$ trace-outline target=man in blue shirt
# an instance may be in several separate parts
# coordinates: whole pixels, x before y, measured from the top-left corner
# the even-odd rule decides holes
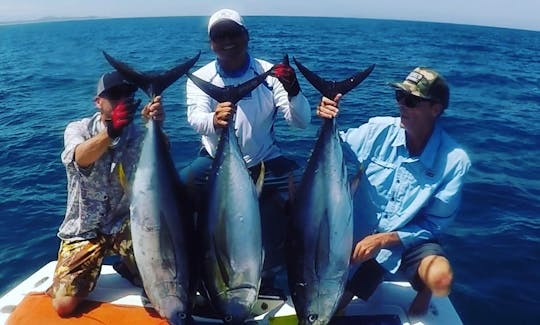
[[[445,297],[450,291],[453,275],[452,269],[438,241],[439,234],[456,215],[460,205],[463,181],[470,166],[470,160],[466,153],[443,129],[438,121],[449,102],[449,88],[443,77],[433,70],[425,67],[416,67],[403,82],[392,83],[399,108],[400,117],[374,117],[360,127],[348,130],[341,135],[346,145],[355,155],[364,172],[354,197],[355,220],[354,231],[355,242],[351,259],[353,269],[340,306],[345,306],[354,295],[364,300],[368,299],[382,281],[384,272],[403,272],[418,293],[409,309],[409,314],[422,314],[426,312],[432,294]],[[338,106],[341,94],[332,99],[323,97],[317,111],[317,115],[324,118],[334,118],[339,112]]]

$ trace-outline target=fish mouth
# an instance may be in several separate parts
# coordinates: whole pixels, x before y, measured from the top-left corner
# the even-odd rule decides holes
[[[159,311],[160,315],[168,320],[172,324],[183,324],[189,317],[185,304],[176,296],[167,296],[160,301],[159,307]]]
[[[225,292],[221,294],[222,298],[226,301],[233,301],[241,304],[254,302],[257,298],[258,288],[250,284],[247,284],[239,286],[229,289]]]
[[[223,319],[225,323],[234,324],[238,324],[243,323],[247,319],[252,316],[251,311],[256,300],[258,291],[256,287],[252,285],[246,284],[229,290],[221,295]]]

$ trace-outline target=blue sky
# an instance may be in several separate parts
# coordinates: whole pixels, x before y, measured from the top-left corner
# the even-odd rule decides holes
[[[325,16],[416,20],[505,27],[540,31],[540,0],[515,0],[511,1],[495,0],[452,0],[442,1],[408,0],[404,1],[394,0],[275,0],[268,1],[242,0],[114,0],[0,0],[0,22],[10,22],[22,20],[40,19],[46,17],[85,17],[89,16],[106,17],[182,16],[200,15],[208,16],[217,9],[228,7],[234,9],[245,15]]]

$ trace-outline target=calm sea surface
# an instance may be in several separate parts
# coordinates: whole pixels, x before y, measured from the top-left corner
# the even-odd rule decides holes
[[[465,324],[539,324],[540,313],[540,153],[540,32],[444,24],[353,19],[272,17],[246,17],[251,39],[251,54],[277,63],[286,52],[327,79],[343,79],[374,62],[376,69],[362,85],[345,96],[338,122],[341,128],[355,127],[376,115],[397,115],[397,108],[386,82],[401,79],[416,65],[432,66],[446,76],[451,88],[451,103],[443,118],[446,128],[469,152],[474,165],[466,182],[462,212],[443,238],[455,269],[455,287],[450,297]],[[59,157],[63,144],[63,130],[68,122],[95,113],[92,100],[98,75],[110,68],[101,54],[102,49],[143,71],[167,69],[202,50],[199,67],[213,58],[206,38],[206,17],[180,17],[175,18],[124,19],[60,22],[0,26],[0,234],[0,294],[5,292],[47,262],[56,258],[58,243],[56,231],[63,218],[66,196],[65,172]],[[165,128],[172,142],[173,157],[179,169],[190,161],[198,150],[198,135],[186,124],[184,77],[165,92],[164,102],[167,113]],[[315,117],[309,129],[290,131],[281,120],[276,126],[279,140],[285,152],[301,161],[306,159],[313,144],[320,121]],[[320,96],[300,76],[302,89],[314,107]]]

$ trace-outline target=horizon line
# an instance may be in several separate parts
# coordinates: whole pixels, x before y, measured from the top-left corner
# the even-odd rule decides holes
[[[171,16],[167,15],[129,16],[56,16],[45,16],[37,18],[21,18],[9,20],[5,20],[5,18],[0,17],[0,26],[28,24],[54,22],[60,22],[86,20],[117,19],[130,19],[153,18],[164,18],[187,17],[206,17],[209,15],[177,15]],[[510,29],[536,32],[540,32],[540,26],[538,29],[522,27],[493,25],[484,25],[473,23],[442,21],[435,21],[417,20],[406,18],[384,18],[366,17],[344,16],[326,16],[304,15],[261,14],[245,14],[244,17],[294,17],[317,18],[332,18],[353,19],[376,20],[398,21],[448,24],[495,28]]]

